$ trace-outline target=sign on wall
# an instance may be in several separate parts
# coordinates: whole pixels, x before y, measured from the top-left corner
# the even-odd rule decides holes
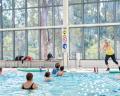
[[[67,30],[68,29],[64,28],[62,34],[62,38],[63,36],[62,41],[63,41],[62,45],[63,49],[67,49],[68,45],[67,44]]]

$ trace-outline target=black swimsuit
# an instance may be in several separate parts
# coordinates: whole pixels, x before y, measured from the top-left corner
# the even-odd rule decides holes
[[[25,88],[24,85],[23,83],[22,89],[35,89],[33,87],[34,83],[32,83],[32,84],[29,88]]]

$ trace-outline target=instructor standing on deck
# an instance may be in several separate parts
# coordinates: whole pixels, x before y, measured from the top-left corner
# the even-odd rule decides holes
[[[117,65],[119,69],[120,72],[120,67],[116,59],[114,51],[110,43],[110,41],[109,43],[106,39],[103,46],[103,49],[106,55],[105,58],[105,63],[107,67],[107,70],[105,71],[109,71],[110,69],[108,63],[109,58],[111,57],[111,58],[116,65],[117,63]]]

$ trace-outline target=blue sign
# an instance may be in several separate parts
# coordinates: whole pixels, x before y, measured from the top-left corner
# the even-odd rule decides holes
[[[63,48],[66,49],[67,48],[67,44],[63,44]]]

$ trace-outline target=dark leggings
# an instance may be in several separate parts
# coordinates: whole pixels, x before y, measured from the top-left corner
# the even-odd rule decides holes
[[[115,54],[111,55],[106,55],[105,58],[105,64],[108,65],[108,60],[111,56],[111,58],[115,64],[118,64],[117,60],[116,62]]]

